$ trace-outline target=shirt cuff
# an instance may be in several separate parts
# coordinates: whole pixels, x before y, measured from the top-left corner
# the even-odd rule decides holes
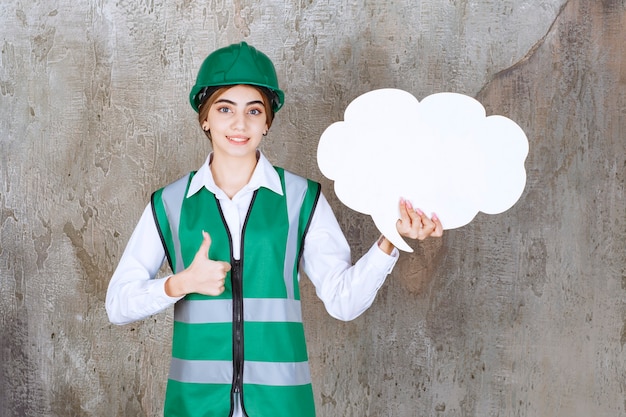
[[[399,250],[394,247],[390,255],[386,254],[378,245],[378,242],[375,242],[372,246],[368,252],[368,257],[371,261],[371,265],[372,265],[382,270],[387,274],[390,274],[399,258]]]
[[[165,290],[165,284],[167,280],[171,277],[171,275],[164,278],[154,280],[159,283],[151,286],[150,291],[155,305],[165,308],[175,303],[179,300],[185,296],[177,297],[173,297],[168,295]]]

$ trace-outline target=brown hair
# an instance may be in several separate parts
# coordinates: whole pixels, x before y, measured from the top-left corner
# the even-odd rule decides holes
[[[214,87],[213,91],[208,94],[208,97],[199,105],[198,119],[201,127],[208,117],[209,111],[213,103],[226,91],[235,86],[236,85],[230,85],[228,86]],[[253,85],[248,86],[255,88],[261,94],[266,116],[266,121],[268,129],[270,128],[274,117],[274,112],[272,109],[271,101],[269,97],[271,92],[266,88]],[[212,140],[210,130],[205,131],[205,133],[210,140]]]

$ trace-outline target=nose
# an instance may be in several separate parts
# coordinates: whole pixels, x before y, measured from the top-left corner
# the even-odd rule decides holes
[[[236,112],[233,117],[232,120],[232,128],[241,131],[245,130],[245,113],[243,112]]]

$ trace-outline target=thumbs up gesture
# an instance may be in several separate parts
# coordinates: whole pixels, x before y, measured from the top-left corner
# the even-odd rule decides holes
[[[209,259],[208,255],[211,244],[211,239],[208,233],[203,230],[203,241],[192,262],[189,267],[182,271],[169,277],[165,284],[165,291],[169,296],[176,297],[180,297],[190,293],[197,293],[205,295],[216,296],[222,294],[225,288],[225,279],[232,266],[229,263],[221,261],[216,261]]]

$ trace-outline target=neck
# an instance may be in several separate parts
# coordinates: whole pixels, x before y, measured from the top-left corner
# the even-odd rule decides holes
[[[226,157],[214,154],[210,166],[214,180],[217,186],[226,193],[228,197],[232,199],[250,180],[257,163],[257,159],[256,152],[249,157],[248,156],[240,158]]]

